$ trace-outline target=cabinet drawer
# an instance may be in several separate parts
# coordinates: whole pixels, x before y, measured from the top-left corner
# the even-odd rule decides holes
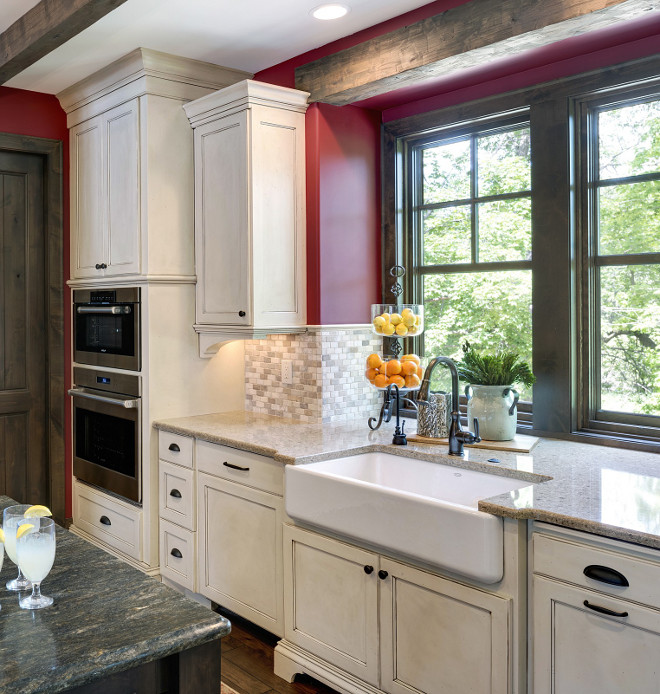
[[[166,461],[190,468],[193,466],[193,447],[194,439],[189,437],[164,431],[159,431],[159,458]]]
[[[219,477],[275,494],[283,495],[283,465],[268,457],[217,444],[197,440],[196,444],[197,466],[198,470]]]
[[[160,460],[159,466],[159,515],[163,518],[193,531],[196,527],[194,470]]]
[[[185,588],[195,592],[195,566],[196,560],[195,553],[195,534],[169,522],[161,519],[159,535],[160,539],[159,545],[160,551],[160,566],[161,574]]]
[[[83,485],[76,484],[74,495],[74,522],[77,527],[108,545],[139,561],[142,559],[141,536],[142,510],[109,497]]]
[[[535,533],[533,537],[533,567],[534,573],[548,576],[617,597],[660,608],[660,564],[653,561],[630,557],[617,552]],[[609,584],[603,580],[617,575],[602,569],[591,568],[588,573],[600,575],[601,579],[590,577],[584,574],[586,567],[602,567],[617,572],[623,576],[629,585],[623,586]]]

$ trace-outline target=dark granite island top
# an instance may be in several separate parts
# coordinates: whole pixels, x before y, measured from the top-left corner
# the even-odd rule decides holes
[[[54,598],[54,606],[34,611],[19,609],[17,594],[6,590],[5,582],[16,575],[16,566],[6,556],[0,580],[0,692],[7,694],[128,691],[137,693],[158,691],[179,692],[194,690],[198,694],[220,691],[220,638],[231,631],[228,621],[62,528],[57,528],[55,564],[42,585],[42,593]],[[0,510],[16,502],[0,495]],[[212,689],[204,688],[215,679]]]

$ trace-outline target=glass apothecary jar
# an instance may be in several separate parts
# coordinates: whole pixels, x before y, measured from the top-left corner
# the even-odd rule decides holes
[[[412,304],[371,304],[371,313],[372,329],[376,334],[388,337],[404,337],[420,335],[424,329],[424,305]]]
[[[382,391],[386,390],[388,386],[392,384],[397,385],[402,393],[420,389],[423,372],[423,368],[420,358],[414,354],[407,354],[399,356],[385,355],[374,353],[368,356],[366,360],[365,377],[372,387]]]

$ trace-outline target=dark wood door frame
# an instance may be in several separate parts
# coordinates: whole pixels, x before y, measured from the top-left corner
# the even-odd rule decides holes
[[[47,465],[49,481],[50,507],[54,515],[60,522],[65,520],[65,466],[64,421],[65,411],[64,378],[63,247],[62,146],[61,141],[19,135],[0,133],[0,150],[42,155],[44,162],[44,214],[46,253],[46,308],[47,372],[48,376],[47,403],[48,420],[47,424],[48,458]]]

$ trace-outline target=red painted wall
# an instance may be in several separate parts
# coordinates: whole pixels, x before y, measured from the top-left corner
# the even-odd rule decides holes
[[[432,81],[421,87],[403,89],[350,106],[340,108],[319,104],[310,105],[307,116],[308,323],[335,324],[368,321],[369,304],[380,300],[380,196],[379,119],[386,122],[608,66],[657,54],[660,43],[660,12],[646,17],[528,52],[523,56],[463,72],[457,76]],[[319,48],[257,73],[255,79],[291,87],[295,86],[295,68],[299,66],[464,3],[469,0],[438,0],[416,10]]]
[[[63,141],[63,210],[64,214],[63,235],[63,276],[66,281],[69,277],[69,163],[68,132],[66,124],[66,115],[55,96],[0,86],[0,132],[38,137]],[[66,515],[71,518],[71,434],[71,416],[68,399],[63,391],[62,395],[67,401],[65,412],[65,457],[67,468],[65,477],[66,481]],[[64,285],[64,329],[65,351],[64,364],[65,372],[64,377],[65,389],[71,380],[71,317],[67,308],[70,304],[70,290]],[[45,500],[26,500],[37,504]]]

